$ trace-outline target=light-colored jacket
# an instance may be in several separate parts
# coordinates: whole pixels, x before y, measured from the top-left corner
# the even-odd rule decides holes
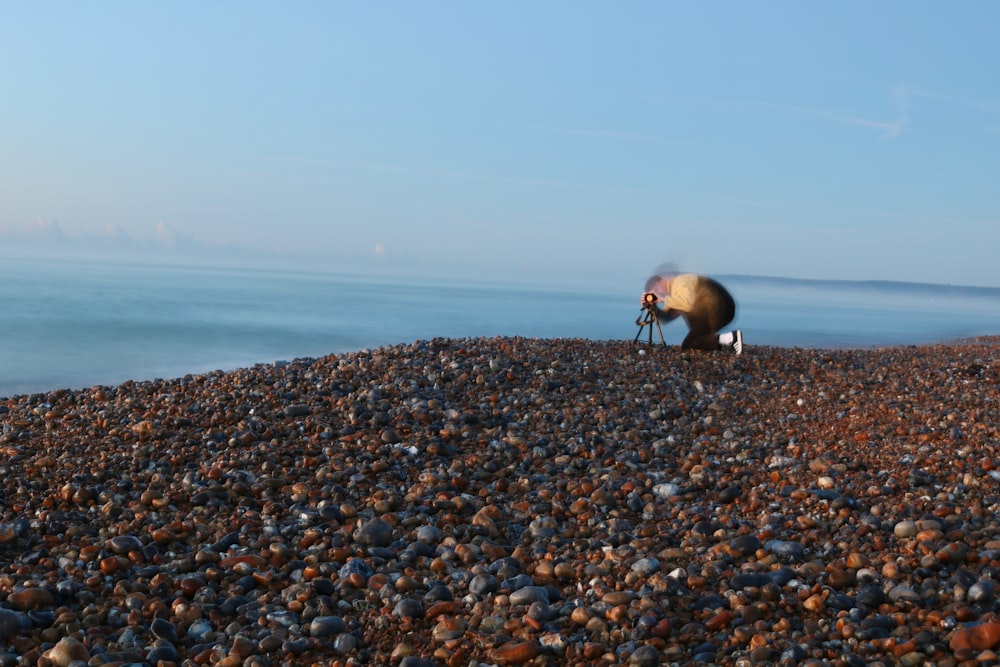
[[[663,298],[663,310],[676,310],[686,313],[692,312],[697,302],[697,295],[700,279],[699,275],[687,273],[675,275],[667,278],[664,283],[667,293]]]
[[[693,335],[704,335],[709,332],[714,333],[733,320],[735,313],[735,302],[726,289],[712,278],[696,274],[679,274],[670,276],[661,276],[662,282],[653,290],[661,297],[662,309],[657,308],[656,315],[659,320],[669,321],[681,315],[687,322]]]

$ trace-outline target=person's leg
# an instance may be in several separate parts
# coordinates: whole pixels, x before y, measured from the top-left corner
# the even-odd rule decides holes
[[[713,332],[717,332],[732,321],[735,316],[735,303],[732,297],[724,287],[713,279],[705,277],[702,281],[696,296],[697,308],[699,316],[706,321]]]
[[[689,327],[689,332],[681,344],[682,349],[694,349],[712,351],[720,349],[719,338],[711,324],[710,320],[697,313],[692,313],[685,318]]]
[[[714,280],[707,279],[708,289],[713,295],[712,301],[714,305],[709,317],[713,331],[717,332],[732,321],[735,316],[735,302],[727,290]],[[718,335],[717,339],[720,348],[730,348],[738,355],[743,353],[743,339],[741,330],[737,329]]]
[[[735,303],[728,291],[720,284],[709,278],[704,278],[696,295],[696,308],[686,316],[689,327],[689,333],[682,343],[682,349],[717,350],[723,347],[736,347],[737,338],[740,346],[737,352],[742,352],[742,337],[736,332],[729,332],[723,335],[726,339],[721,341],[717,332],[735,317]]]

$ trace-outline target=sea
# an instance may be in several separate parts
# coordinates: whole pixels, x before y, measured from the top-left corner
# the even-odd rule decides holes
[[[102,263],[82,263],[0,258],[0,397],[167,378],[349,352],[436,338],[511,337],[624,340],[647,346],[651,335],[655,344],[678,345],[687,330],[681,319],[656,329],[641,323],[640,296],[647,276],[636,276],[635,286],[569,287],[418,277]],[[1000,288],[868,281],[824,281],[752,276],[714,276],[731,291],[739,305],[733,327],[742,328],[748,354],[756,346],[812,348],[863,348],[933,343],[1000,334]]]

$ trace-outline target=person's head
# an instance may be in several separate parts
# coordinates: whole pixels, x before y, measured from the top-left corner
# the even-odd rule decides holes
[[[670,280],[680,273],[674,264],[667,264],[661,264],[650,278],[646,282],[644,292],[654,292],[661,299],[670,293]]]

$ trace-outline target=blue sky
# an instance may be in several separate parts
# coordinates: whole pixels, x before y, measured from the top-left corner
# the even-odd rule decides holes
[[[745,274],[824,279],[876,279],[1000,286],[1000,75],[1000,2],[573,2],[79,2],[5,3],[0,31],[0,256],[39,256],[180,262],[232,262],[263,266],[406,272],[558,284],[642,284],[663,261],[708,274]]]

